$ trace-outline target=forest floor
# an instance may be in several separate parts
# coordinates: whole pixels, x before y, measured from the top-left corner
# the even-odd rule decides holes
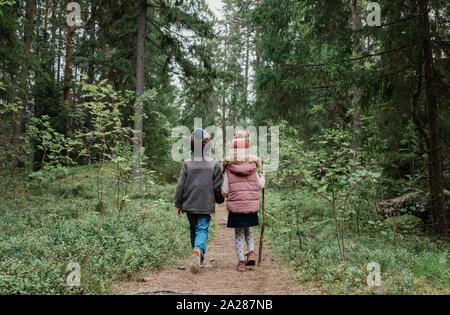
[[[243,272],[236,271],[237,260],[234,247],[234,230],[226,227],[227,215],[225,208],[222,204],[217,210],[215,217],[216,222],[212,237],[209,241],[205,265],[197,275],[191,274],[189,267],[190,259],[185,258],[179,261],[173,266],[168,266],[159,271],[148,271],[136,279],[116,282],[112,287],[112,294],[139,295],[175,294],[202,295],[240,295],[244,294],[255,295],[276,295],[321,294],[310,289],[303,288],[294,278],[294,271],[270,254],[269,244],[264,244],[262,265]],[[257,249],[259,239],[255,239]]]

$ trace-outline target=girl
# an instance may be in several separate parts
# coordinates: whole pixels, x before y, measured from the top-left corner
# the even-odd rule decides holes
[[[248,154],[249,147],[248,134],[242,131],[236,133],[232,145],[233,159],[224,161],[224,179],[222,191],[223,195],[227,198],[227,209],[229,213],[227,227],[235,229],[235,243],[237,255],[239,260],[237,270],[241,271],[245,271],[247,266],[254,266],[256,262],[256,255],[254,245],[254,240],[251,227],[258,226],[259,192],[265,185],[265,178],[264,174],[259,175],[256,169],[262,165],[257,158]],[[244,254],[245,242],[247,245],[248,253]]]

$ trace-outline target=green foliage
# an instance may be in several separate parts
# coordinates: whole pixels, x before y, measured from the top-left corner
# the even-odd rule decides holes
[[[391,229],[394,229],[400,233],[405,234],[413,234],[419,231],[422,224],[421,220],[415,216],[410,214],[407,214],[402,216],[390,218],[385,221],[387,226],[391,227]]]
[[[426,109],[424,59],[420,49],[423,38],[416,0],[409,3],[381,0],[383,26],[352,30],[352,8],[349,1],[224,0],[224,18],[217,22],[203,0],[161,1],[148,7],[146,20],[148,31],[145,41],[145,94],[135,100],[136,70],[136,17],[139,11],[138,1],[111,0],[109,7],[96,0],[81,2],[86,28],[75,30],[72,55],[68,54],[65,2],[57,1],[22,1],[0,0],[0,199],[0,293],[108,293],[108,283],[117,276],[128,276],[147,266],[158,267],[169,257],[168,246],[178,255],[187,247],[180,237],[182,226],[170,212],[173,190],[169,184],[176,180],[180,165],[170,159],[170,130],[180,124],[191,126],[194,117],[202,117],[204,124],[282,125],[280,171],[269,176],[269,184],[280,191],[269,193],[269,229],[276,250],[293,264],[301,280],[319,283],[330,293],[449,293],[448,246],[423,235],[422,228],[428,224],[426,209],[430,123]],[[444,195],[449,198],[450,137],[448,83],[450,64],[447,52],[449,1],[429,1],[435,94],[438,107],[439,154],[443,160]],[[383,218],[377,214],[379,201],[410,193],[423,193],[425,200],[403,203],[395,217]],[[144,150],[136,157],[132,149],[133,106],[138,102],[144,109]],[[82,265],[82,288],[72,290],[65,285],[66,265],[75,260]],[[370,290],[365,286],[368,261],[381,263],[384,287]],[[130,183],[131,167],[136,160],[145,161],[139,188]],[[72,63],[73,77],[61,75],[67,62]],[[358,1],[363,7],[369,1]],[[63,103],[63,95],[71,100]]]
[[[51,126],[49,117],[45,115],[39,118],[32,118],[26,136],[29,143],[35,144],[36,147],[43,152],[42,159],[40,162],[40,168],[49,168],[63,166],[71,166],[75,165],[75,161],[70,156],[73,150],[79,145],[79,141],[65,137],[63,134],[59,133]]]
[[[11,0],[0,0],[0,7],[3,6],[8,5],[12,5],[13,3],[13,1]]]
[[[12,0],[0,0],[0,16],[3,16],[2,10],[1,10],[3,6],[10,6],[14,3],[13,2]],[[1,84],[0,86],[1,88]]]
[[[76,138],[82,145],[82,149],[78,155],[88,157],[89,164],[93,160],[97,161],[97,193],[98,197],[97,210],[102,216],[105,211],[104,171],[104,166],[106,161],[111,161],[116,165],[117,209],[123,209],[126,199],[126,193],[122,198],[120,195],[125,183],[129,180],[124,177],[129,176],[131,168],[131,163],[135,157],[131,153],[131,148],[132,132],[131,128],[124,127],[121,118],[121,109],[132,100],[132,93],[127,91],[122,93],[116,92],[106,79],[96,84],[82,83],[83,97],[84,101],[75,116],[78,121],[86,124],[79,129],[76,134]]]
[[[83,144],[83,150],[80,151],[79,155],[88,157],[90,161],[94,160],[103,161],[117,143],[126,143],[126,141],[132,139],[130,128],[123,127],[121,119],[121,108],[129,102],[132,96],[132,92],[119,93],[105,80],[95,84],[82,83],[83,99],[85,100],[81,105],[75,115],[75,119],[82,124],[87,123],[77,130],[76,136]]]
[[[8,94],[8,89],[6,85],[0,80],[0,119],[6,126],[10,126],[12,127],[18,118],[18,114],[20,110],[21,106],[17,101],[13,102],[3,101],[3,94]],[[0,132],[0,161],[1,169],[6,169],[10,167],[10,162],[18,158],[21,158],[18,153],[21,151],[21,147],[13,147],[10,142],[10,138],[9,135]]]
[[[346,260],[345,240],[345,225],[355,225],[359,231],[361,216],[360,201],[369,197],[376,187],[380,174],[373,170],[373,166],[365,165],[350,143],[351,135],[343,130],[335,129],[324,130],[323,134],[311,140],[311,150],[297,142],[287,144],[293,140],[292,133],[296,133],[291,128],[285,135],[282,145],[288,150],[281,156],[284,175],[295,179],[296,183],[305,186],[318,196],[328,202],[331,211],[330,217],[334,218],[337,242],[339,246],[339,253],[342,260]],[[373,200],[377,196],[372,196]]]
[[[0,254],[2,258],[0,264],[0,294],[104,294],[109,292],[109,286],[113,280],[131,276],[146,268],[159,268],[175,257],[186,251],[189,245],[185,232],[187,228],[185,220],[178,220],[172,208],[173,185],[146,187],[148,196],[158,195],[157,199],[143,196],[141,200],[130,200],[124,209],[118,210],[113,206],[116,202],[114,181],[109,182],[105,187],[106,193],[105,199],[110,210],[102,217],[95,212],[96,200],[95,190],[96,178],[91,174],[95,170],[91,167],[72,168],[67,176],[55,180],[44,189],[40,190],[31,189],[15,193],[14,200],[8,195],[0,196],[3,201],[0,207]],[[66,286],[66,279],[69,273],[66,268],[70,262],[78,262],[81,267],[81,288]],[[114,165],[107,168],[108,175],[114,175]]]
[[[128,200],[127,192],[129,187],[131,175],[132,168],[132,164],[134,160],[134,154],[131,146],[116,146],[111,157],[111,162],[114,166],[115,170],[116,190],[117,209],[120,211],[124,209],[125,205]]]
[[[360,235],[356,231],[348,230],[345,242],[346,250],[346,261],[342,262],[338,254],[339,248],[335,240],[336,234],[334,222],[324,209],[329,207],[328,203],[305,189],[280,188],[267,190],[268,231],[272,247],[278,255],[290,263],[296,271],[296,277],[303,285],[327,294],[450,294],[450,275],[449,270],[450,248],[446,242],[437,242],[424,236],[414,227],[418,219],[410,216],[403,218],[396,224],[403,234],[398,233],[396,241],[389,226],[391,220],[375,222],[377,216],[366,209]],[[367,264],[371,262],[378,262],[381,267],[381,287],[368,288],[367,282]],[[386,231],[385,235],[379,231]]]
[[[4,104],[0,110],[0,117],[5,120],[11,117],[15,117],[18,111],[19,111],[19,107],[20,105],[16,103],[7,103],[9,104]],[[4,90],[5,89],[3,85],[2,87],[0,84],[0,91]]]
[[[448,257],[450,249],[446,243],[427,238],[422,232],[423,222],[417,217],[420,206],[415,203],[404,203],[398,215],[384,220],[377,211],[380,193],[378,188],[382,180],[379,164],[372,161],[370,155],[358,155],[351,144],[351,135],[344,130],[335,129],[325,130],[319,135],[307,141],[301,141],[300,131],[283,123],[281,130],[283,135],[280,145],[280,171],[268,177],[270,185],[275,188],[267,192],[268,229],[273,249],[294,267],[298,280],[326,293],[351,294],[444,294],[450,293],[448,266]],[[378,262],[381,267],[382,287],[368,288],[366,281],[368,275],[367,266],[369,262]]]
[[[152,167],[156,169],[160,165],[169,158],[171,143],[170,144],[171,131],[177,121],[179,113],[175,107],[168,103],[169,100],[161,100],[160,96],[156,90],[147,90],[140,98],[137,102],[141,102],[145,112],[144,119],[147,124],[147,128],[144,130],[146,154]]]
[[[325,130],[342,130],[353,135],[345,141],[353,147],[358,147],[364,168],[376,161],[376,171],[381,174],[377,191],[384,199],[394,198],[410,192],[430,190],[428,181],[441,176],[445,178],[444,185],[448,191],[448,176],[445,170],[442,175],[427,176],[430,155],[429,149],[430,123],[439,130],[439,154],[444,160],[444,171],[449,165],[449,144],[450,124],[442,117],[447,117],[450,109],[446,81],[435,82],[436,86],[434,90],[439,109],[439,122],[433,124],[427,116],[423,71],[424,58],[420,48],[425,30],[421,27],[417,0],[408,5],[385,0],[379,1],[382,11],[382,27],[370,27],[364,20],[368,13],[365,9],[367,1],[352,2],[362,9],[353,11],[350,1],[316,1],[264,0],[251,11],[251,20],[257,32],[255,74],[256,105],[251,116],[257,122],[274,122],[287,121],[288,125],[296,128],[297,137],[313,150],[310,139],[323,135]],[[449,38],[444,25],[450,7],[446,1],[429,1],[431,37]],[[448,78],[449,59],[441,56],[440,52],[446,49],[444,39],[433,46],[433,62],[436,75]],[[352,31],[352,21],[360,19],[363,27]],[[337,182],[327,188],[337,187]]]

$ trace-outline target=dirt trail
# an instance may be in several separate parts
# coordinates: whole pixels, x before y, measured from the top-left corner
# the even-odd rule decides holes
[[[112,289],[112,294],[124,294],[128,295],[141,294],[147,295],[158,294],[189,294],[200,295],[204,294],[217,295],[239,295],[244,294],[257,295],[312,294],[314,293],[299,286],[292,278],[293,272],[289,268],[278,263],[271,257],[267,245],[264,249],[262,266],[243,272],[239,272],[235,269],[237,262],[234,246],[234,230],[226,227],[227,213],[223,206],[219,206],[216,215],[216,229],[214,239],[209,241],[205,263],[206,267],[202,268],[199,274],[194,275],[190,273],[189,268],[190,259],[180,260],[180,268],[167,268],[159,272],[153,271],[146,274],[141,281],[131,281],[115,283]]]

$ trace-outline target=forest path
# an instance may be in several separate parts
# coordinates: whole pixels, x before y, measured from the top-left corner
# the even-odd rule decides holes
[[[261,266],[242,272],[236,270],[237,260],[234,247],[234,230],[226,227],[227,213],[226,208],[222,205],[217,208],[216,219],[216,227],[214,239],[209,241],[205,263],[206,267],[202,268],[198,274],[191,274],[189,267],[190,259],[184,259],[180,261],[180,267],[166,268],[160,271],[151,271],[145,274],[141,281],[126,281],[116,282],[112,288],[112,294],[141,295],[174,294],[205,295],[241,295],[245,294],[254,295],[278,295],[315,294],[319,293],[301,287],[293,278],[294,274],[292,270],[275,259],[270,254],[270,250],[265,243],[263,251],[263,260]],[[256,247],[258,250],[258,241],[255,236]]]

